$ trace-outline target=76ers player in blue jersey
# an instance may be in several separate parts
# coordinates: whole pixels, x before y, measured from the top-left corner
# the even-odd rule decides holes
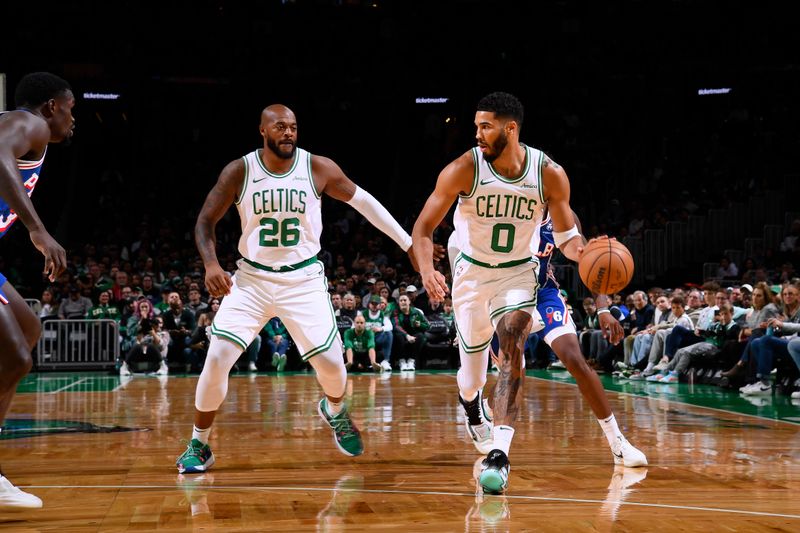
[[[69,83],[50,73],[38,72],[23,76],[15,91],[16,110],[0,114],[0,239],[6,234],[17,219],[27,228],[32,244],[43,254],[45,261],[44,272],[53,282],[66,267],[66,253],[44,227],[29,198],[37,184],[48,144],[61,142],[72,138],[75,122],[71,112],[75,102]],[[4,420],[19,381],[28,373],[32,366],[31,351],[41,335],[41,325],[37,316],[29,309],[24,300],[0,272],[0,426]],[[0,511],[40,508],[43,504],[39,498],[18,489],[0,473]]]
[[[603,388],[595,372],[587,365],[580,349],[575,329],[566,302],[560,293],[559,286],[553,274],[550,263],[556,247],[553,232],[553,223],[547,212],[539,228],[539,248],[533,253],[539,260],[537,307],[541,328],[537,333],[538,337],[549,345],[575,379],[582,394],[589,404],[605,433],[613,454],[615,464],[627,467],[647,466],[646,456],[627,441],[619,430]],[[609,313],[603,327],[609,337],[618,337],[621,326]],[[610,301],[606,295],[598,295],[598,308],[604,309],[606,314]],[[484,407],[490,419],[492,417],[491,408],[494,392],[493,388],[486,397],[488,401]],[[580,228],[578,217],[573,213],[577,227]]]

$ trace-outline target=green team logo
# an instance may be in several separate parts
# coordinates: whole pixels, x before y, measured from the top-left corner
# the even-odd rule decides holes
[[[118,426],[101,426],[86,422],[63,420],[11,419],[7,419],[0,434],[0,440],[9,440],[57,434],[82,433],[111,433],[141,431],[149,431],[149,428],[133,428]]]

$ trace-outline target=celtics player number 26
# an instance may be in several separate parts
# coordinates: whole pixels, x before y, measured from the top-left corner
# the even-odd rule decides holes
[[[261,229],[259,233],[259,245],[266,247],[276,247],[280,246],[287,247],[294,246],[299,243],[301,234],[299,229],[300,223],[299,219],[295,217],[278,220],[273,218],[265,217],[260,220]]]

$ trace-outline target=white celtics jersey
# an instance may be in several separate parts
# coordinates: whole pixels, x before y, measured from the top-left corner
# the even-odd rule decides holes
[[[260,156],[262,150],[258,149],[244,156],[245,166],[245,182],[236,203],[241,221],[242,233],[238,248],[241,255],[250,265],[271,270],[291,270],[291,266],[315,259],[320,249],[320,235],[322,230],[321,201],[311,177],[311,154],[297,147],[291,169],[284,174],[276,174],[267,170]]]
[[[475,166],[472,189],[467,195],[460,195],[454,217],[457,242],[464,257],[474,263],[495,267],[513,266],[531,258],[533,249],[538,249],[538,233],[544,207],[541,172],[544,155],[541,151],[523,145],[526,151],[525,163],[521,176],[514,179],[506,178],[495,171],[491,164],[484,159],[481,151],[476,146],[472,153]]]

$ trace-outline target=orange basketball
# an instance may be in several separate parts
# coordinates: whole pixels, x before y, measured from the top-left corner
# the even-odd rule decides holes
[[[579,274],[582,281],[593,293],[602,294],[612,294],[618,292],[627,286],[631,280],[634,272],[634,262],[630,251],[620,242],[604,237],[587,244],[579,262]]]

